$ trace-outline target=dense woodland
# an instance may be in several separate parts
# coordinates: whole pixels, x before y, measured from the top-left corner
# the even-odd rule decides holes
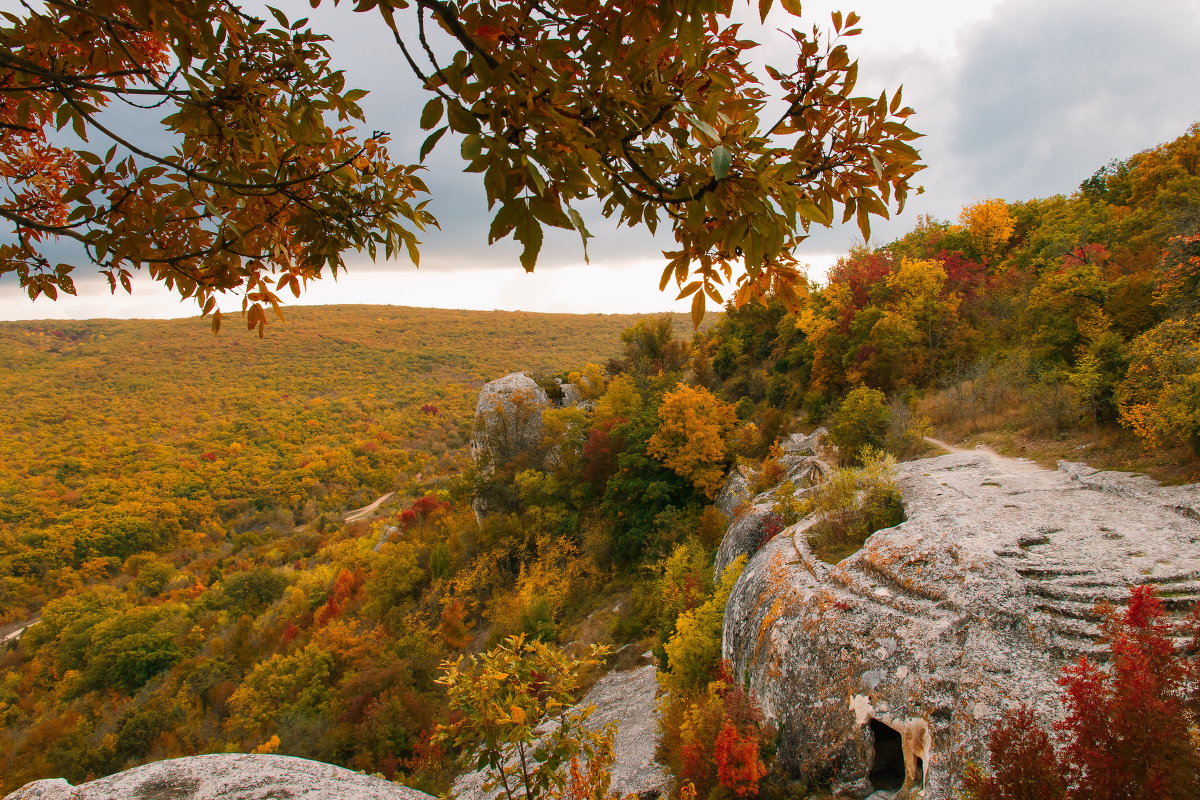
[[[966,206],[958,223],[927,219],[894,243],[850,252],[792,313],[773,303],[728,310],[712,328],[693,333],[664,318],[579,317],[353,308],[296,310],[264,340],[198,336],[195,322],[14,323],[0,327],[6,453],[0,461],[0,618],[15,624],[41,617],[0,660],[0,791],[49,775],[77,781],[152,759],[209,751],[279,752],[331,761],[439,792],[453,772],[454,747],[434,735],[446,716],[438,665],[448,656],[487,649],[512,633],[567,645],[636,642],[656,648],[667,694],[661,757],[675,775],[713,799],[764,791],[772,734],[719,662],[721,614],[740,562],[714,581],[711,558],[728,521],[712,504],[729,467],[741,463],[768,489],[779,435],[826,421],[847,471],[830,486],[853,499],[880,488],[880,503],[838,527],[830,556],[889,521],[888,459],[917,453],[924,431],[968,435],[1004,429],[1052,450],[1112,440],[1177,477],[1196,475],[1200,431],[1200,125],[1175,141],[1102,168],[1071,195],[1013,203],[991,199]],[[518,369],[576,383],[585,403],[546,411],[535,452],[496,448],[483,466],[464,458],[481,382]],[[345,524],[344,513],[395,489],[396,497],[371,521]],[[780,528],[807,509],[778,506]],[[489,513],[478,521],[471,505],[484,496]]]
[[[696,373],[727,398],[821,419],[856,385],[887,393],[897,414],[921,412],[941,430],[965,434],[1007,428],[1052,441],[1083,431],[1109,435],[1102,444],[1144,462],[1149,447],[1164,475],[1196,479],[1195,458],[1200,448],[1200,125],[1195,125],[1176,140],[1100,168],[1071,195],[1009,203],[992,198],[965,206],[957,223],[925,218],[908,234],[882,247],[856,249],[837,262],[823,285],[813,286],[799,313],[787,313],[781,305],[749,306],[730,312],[703,340]],[[1138,448],[1122,447],[1121,429],[1141,441]],[[1103,459],[1112,455],[1101,451],[1086,454]]]

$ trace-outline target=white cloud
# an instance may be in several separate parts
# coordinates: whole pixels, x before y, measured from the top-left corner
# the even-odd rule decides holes
[[[288,305],[375,304],[486,310],[512,310],[571,313],[651,313],[664,311],[689,312],[691,299],[675,300],[674,284],[662,293],[657,289],[663,265],[658,259],[590,265],[579,263],[540,268],[529,274],[518,268],[500,269],[492,267],[432,270],[400,266],[379,267],[368,262],[353,264],[335,279],[311,282],[300,300],[288,298]],[[56,318],[177,318],[196,315],[194,302],[182,302],[166,288],[146,280],[134,281],[134,293],[109,295],[106,284],[99,277],[77,280],[78,296],[60,295],[60,300],[31,302],[12,285],[0,288],[0,319],[14,320]],[[808,259],[813,277],[822,277],[838,255],[826,252]],[[219,304],[224,312],[237,313],[241,302],[232,297]]]

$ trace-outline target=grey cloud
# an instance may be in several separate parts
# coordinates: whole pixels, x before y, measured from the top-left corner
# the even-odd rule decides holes
[[[906,101],[918,111],[911,126],[927,135],[917,143],[929,168],[917,177],[927,192],[911,198],[907,211],[892,221],[875,224],[873,241],[884,242],[909,230],[919,213],[954,220],[963,204],[987,197],[1001,197],[1012,201],[1071,192],[1100,166],[1177,137],[1200,116],[1200,98],[1195,82],[1200,72],[1200,15],[1193,0],[1154,0],[1133,4],[1111,0],[1009,0],[996,6],[991,18],[969,27],[958,37],[958,57],[937,58],[915,52],[884,56],[869,52],[861,57],[864,94],[904,84]],[[843,250],[860,236],[854,226],[815,233],[808,245],[816,249]]]

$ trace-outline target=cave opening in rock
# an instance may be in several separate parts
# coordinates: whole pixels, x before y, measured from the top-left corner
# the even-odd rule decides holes
[[[876,789],[897,790],[904,786],[905,773],[902,738],[898,731],[872,717],[868,723],[874,743],[872,762],[868,778],[871,785]]]

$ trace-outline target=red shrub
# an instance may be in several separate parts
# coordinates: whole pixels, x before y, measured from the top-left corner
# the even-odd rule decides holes
[[[1105,627],[1112,663],[1104,668],[1084,658],[1064,670],[1059,682],[1064,690],[1065,717],[1055,725],[1059,747],[1055,755],[1047,736],[1027,709],[1017,711],[992,731],[989,746],[994,774],[987,777],[976,771],[967,776],[968,797],[980,800],[1200,800],[1200,751],[1189,730],[1200,722],[1195,682],[1200,676],[1200,655],[1194,647],[1189,655],[1174,648],[1162,604],[1149,586],[1132,587],[1128,607],[1120,615],[1108,607]],[[1194,616],[1192,623],[1200,632],[1200,617]],[[1057,785],[1065,785],[1065,790],[1054,794]]]
[[[1063,745],[1063,759],[1067,778],[1076,789],[1073,796],[1101,800],[1200,798],[1200,754],[1191,740],[1185,699],[1186,681],[1191,664],[1175,650],[1167,632],[1162,603],[1148,586],[1132,587],[1129,605],[1120,617],[1110,611],[1106,628],[1113,664],[1106,671],[1084,658],[1066,670],[1059,682],[1064,688],[1067,715],[1057,726]]]
[[[399,526],[404,530],[408,530],[418,523],[427,519],[436,514],[447,511],[452,507],[449,502],[440,500],[433,494],[427,494],[413,501],[409,508],[401,512],[397,517]]]
[[[582,449],[583,466],[581,475],[588,482],[598,494],[603,493],[608,480],[617,470],[617,460],[626,445],[619,435],[614,434],[614,429],[625,421],[621,419],[609,419],[601,422],[591,429]]]
[[[717,767],[719,784],[741,797],[756,793],[761,779],[766,776],[767,771],[760,754],[760,735],[756,729],[743,730],[726,719],[716,740],[714,755]]]
[[[975,800],[1063,800],[1066,791],[1059,761],[1050,738],[1030,709],[1023,705],[1007,713],[1004,718],[991,732],[988,745],[991,763],[996,774],[988,776],[974,766],[969,769],[964,782],[966,796]]]

